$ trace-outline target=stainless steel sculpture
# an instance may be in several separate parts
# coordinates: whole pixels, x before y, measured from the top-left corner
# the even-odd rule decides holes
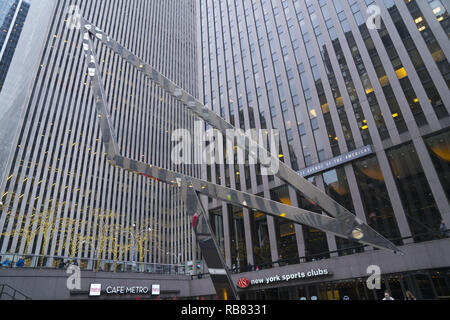
[[[350,212],[279,160],[277,156],[272,154],[273,161],[279,162],[279,171],[275,175],[313,201],[329,215],[319,214],[225,187],[121,156],[120,151],[107,107],[107,100],[93,44],[93,36],[99,40],[117,54],[131,64],[201,118],[224,134],[226,130],[235,128],[221,118],[181,88],[176,85],[138,57],[112,39],[97,27],[82,18],[81,29],[83,37],[83,47],[88,63],[88,72],[91,82],[102,134],[102,141],[106,150],[107,159],[112,165],[135,173],[154,178],[162,182],[181,188],[184,201],[203,257],[209,270],[213,284],[220,299],[238,299],[235,286],[231,279],[229,270],[224,261],[211,230],[208,218],[199,198],[200,193],[239,206],[260,211],[272,216],[289,220],[295,223],[306,225],[351,240],[396,253],[402,253],[394,245]],[[247,148],[250,142],[248,137],[244,137],[245,143],[242,147],[249,151],[251,156],[256,156]],[[258,145],[258,150],[267,152],[263,147]]]

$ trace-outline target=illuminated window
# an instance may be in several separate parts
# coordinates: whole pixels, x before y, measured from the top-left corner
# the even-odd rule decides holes
[[[383,87],[389,84],[389,80],[387,76],[387,75],[382,76],[384,77],[379,78],[379,81],[382,87]]]
[[[408,76],[408,75],[404,67],[403,67],[399,69],[398,69],[395,71],[399,80],[400,80]]]
[[[343,99],[342,97],[338,97],[337,99],[336,97],[336,103],[337,107],[343,106],[344,104]]]

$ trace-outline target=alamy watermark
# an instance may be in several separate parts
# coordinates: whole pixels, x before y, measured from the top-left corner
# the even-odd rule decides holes
[[[366,22],[366,25],[369,30],[380,29],[381,29],[381,10],[379,6],[375,5],[371,5],[367,8],[366,12],[369,16]]]
[[[71,30],[75,29],[80,30],[81,28],[81,21],[82,17],[80,7],[76,5],[72,5],[68,7],[67,12],[68,16],[66,20],[66,26]]]
[[[278,130],[262,130],[250,129],[246,131],[239,129],[232,129],[226,130],[225,137],[223,133],[217,129],[209,128],[206,131],[202,121],[194,121],[194,136],[188,129],[178,129],[173,131],[171,139],[175,144],[171,152],[171,159],[173,163],[177,165],[186,164],[205,164],[209,165],[220,164],[261,164],[261,175],[273,175],[277,173],[279,169],[279,144],[280,139]]]
[[[367,288],[371,290],[376,289],[381,289],[381,268],[377,265],[369,265],[366,271],[369,274],[371,274],[366,281]]]
[[[66,287],[67,285],[68,290],[80,290],[81,288],[81,270],[79,266],[72,264],[67,268],[66,273],[71,274],[68,278],[66,282]]]

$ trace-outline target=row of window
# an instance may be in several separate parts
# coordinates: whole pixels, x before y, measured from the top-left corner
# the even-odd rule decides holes
[[[363,158],[346,167],[339,167],[309,178],[310,182],[316,184],[322,181],[326,193],[336,201],[349,210],[355,213],[355,198],[359,194],[367,223],[378,232],[398,245],[403,245],[402,235],[399,227],[398,214],[406,215],[407,227],[415,243],[442,238],[448,234],[447,229],[440,213],[413,143],[409,143],[387,150],[386,153],[403,209],[402,213],[394,212],[392,194],[386,185],[384,176],[376,155]],[[245,233],[250,233],[253,261],[253,265],[259,268],[272,267],[271,261],[280,261],[284,263],[299,263],[299,253],[296,236],[300,235],[292,222],[279,218],[274,218],[274,227],[275,237],[271,240],[267,216],[259,212],[249,212],[250,229],[246,230],[244,220],[244,213],[242,208],[226,205],[228,215],[230,238],[224,238],[223,216],[222,208],[210,210],[210,219],[219,245],[225,254],[225,241],[230,241],[232,267],[244,272],[249,264]],[[445,131],[424,139],[444,191],[450,200],[450,131]],[[307,261],[330,257],[330,245],[324,232],[303,225],[301,228]],[[287,185],[270,191],[270,199],[289,205],[294,205],[313,212],[322,213],[321,209],[297,192],[291,193]],[[336,246],[340,255],[352,254],[365,250],[357,243],[336,236]],[[349,172],[355,176],[356,185],[349,181],[347,176]],[[271,256],[271,245],[277,248],[278,257]],[[295,195],[295,201],[291,195]]]
[[[428,119],[448,117],[448,113],[437,88],[429,72],[433,66],[425,65],[404,22],[412,17],[416,24],[425,20],[415,0],[407,2],[411,17],[399,13],[393,2],[385,1],[386,7],[411,60],[405,67],[383,19],[378,30],[379,38],[375,38],[366,25],[367,17],[366,8],[376,3],[372,0],[366,0],[364,5],[359,1],[332,0],[332,6],[326,1],[275,0],[271,1],[232,2],[209,1],[202,5],[202,21],[204,100],[226,118],[234,125],[237,115],[234,108],[236,94],[239,110],[239,127],[245,130],[247,114],[250,127],[266,128],[269,122],[273,128],[285,129],[286,140],[282,144],[282,162],[288,159],[284,156],[289,154],[290,164],[294,170],[374,142],[374,133],[382,140],[387,140],[397,133],[401,134],[409,130],[405,118],[413,116],[418,127],[428,124]],[[431,29],[419,25],[418,30],[427,42],[432,41],[434,51],[430,51],[446,82],[448,77],[446,69],[448,63]],[[428,3],[446,32],[449,19],[446,8],[439,1]],[[219,167],[215,171],[215,182],[223,183],[222,174]],[[409,74],[415,71],[418,76],[412,84]],[[423,91],[429,100],[422,100]],[[328,33],[323,34],[323,22]],[[241,82],[241,74],[245,75],[245,82]],[[422,87],[417,87],[417,81],[421,81]],[[435,114],[423,111],[433,109]],[[320,77],[325,73],[328,79]],[[375,84],[373,74],[378,78]],[[398,89],[404,94],[398,96]],[[209,167],[208,178],[212,176]],[[228,176],[224,182],[229,185]],[[254,89],[257,97],[255,102]]]

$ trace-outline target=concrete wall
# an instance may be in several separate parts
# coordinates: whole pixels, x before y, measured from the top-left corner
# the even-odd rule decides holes
[[[97,283],[102,284],[102,294],[100,298],[114,299],[118,298],[123,299],[136,299],[137,295],[142,298],[151,296],[151,294],[141,295],[137,294],[131,295],[106,295],[103,291],[108,286],[123,286],[127,287],[138,286],[145,286],[149,287],[151,292],[152,284],[161,284],[161,296],[190,296],[190,277],[186,276],[168,275],[159,275],[135,273],[98,273],[87,271],[81,273],[81,289],[72,291],[68,289],[66,283],[71,274],[66,272],[66,270],[32,269],[0,269],[0,284],[6,284],[10,286],[33,299],[48,300],[87,299],[89,298],[90,283]],[[95,296],[90,299],[100,299]]]

